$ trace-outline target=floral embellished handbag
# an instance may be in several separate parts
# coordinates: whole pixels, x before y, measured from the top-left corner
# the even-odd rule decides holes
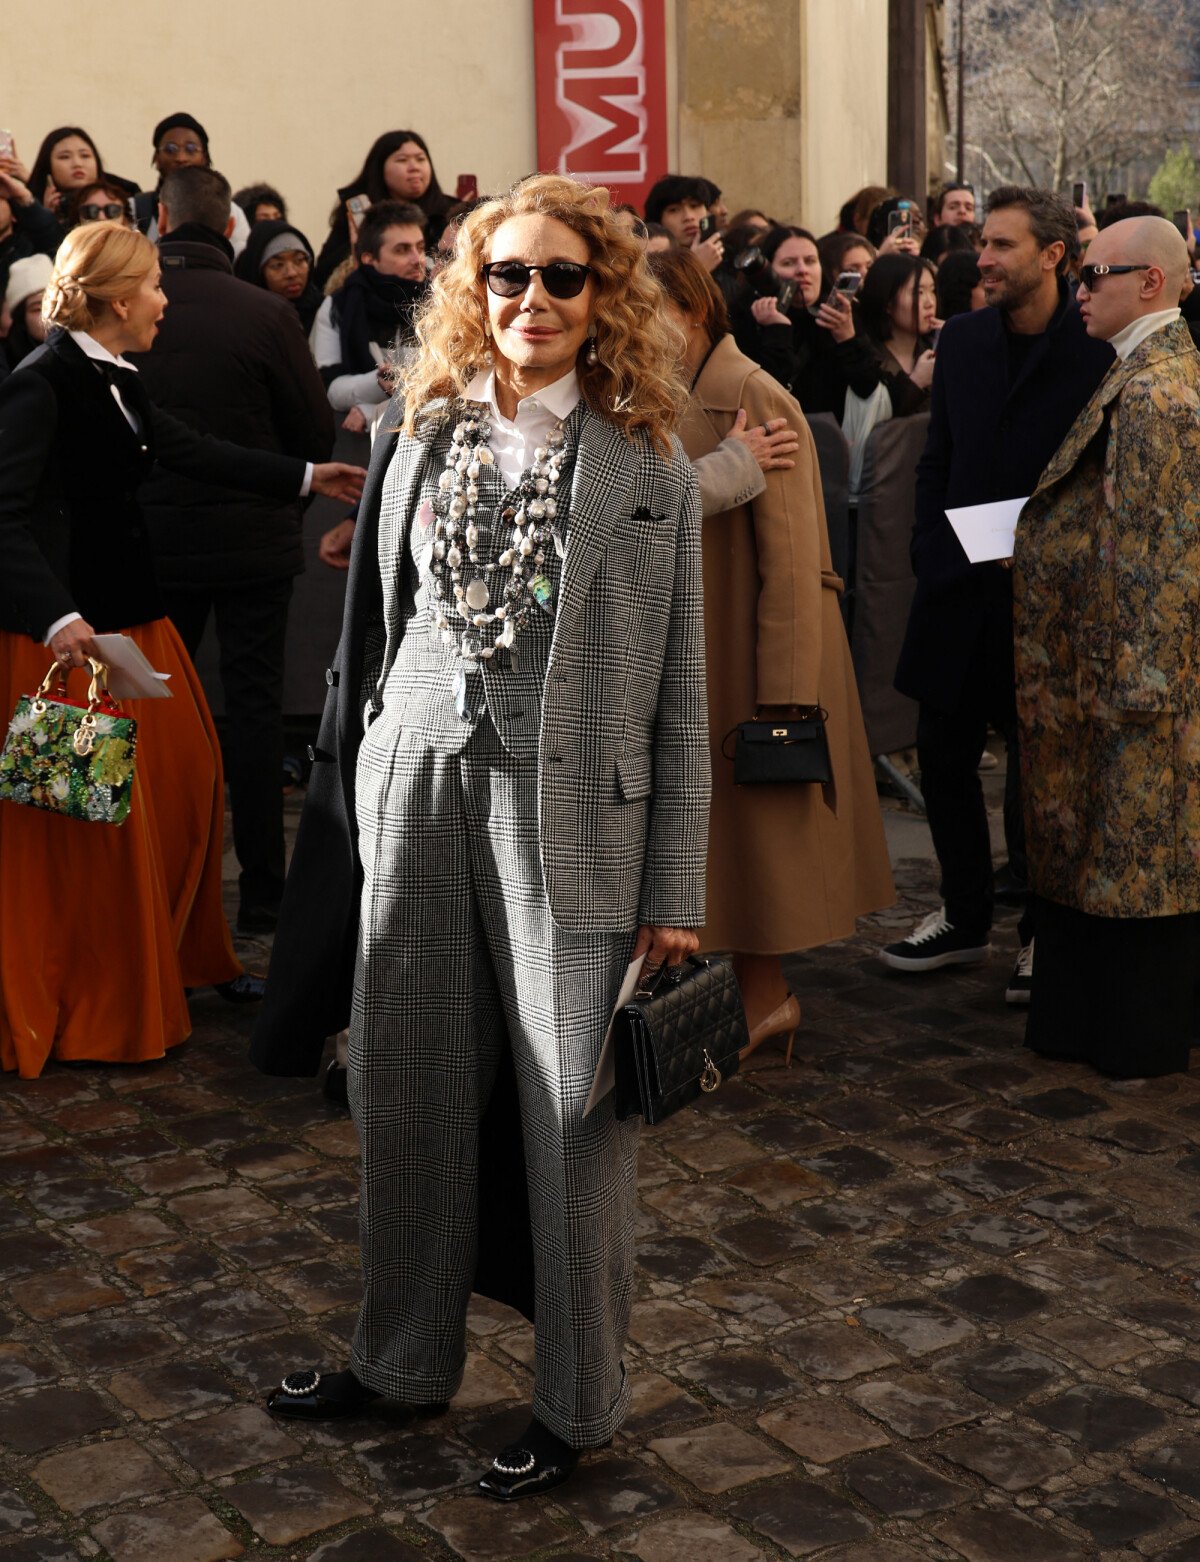
[[[75,819],[121,825],[129,814],[135,770],[137,723],[115,704],[107,689],[107,668],[89,657],[92,674],[86,706],[70,701],[67,684],[70,669],[54,662],[37,692],[18,700],[0,756],[0,799],[49,810]],[[57,669],[59,676],[54,698],[48,697]]]

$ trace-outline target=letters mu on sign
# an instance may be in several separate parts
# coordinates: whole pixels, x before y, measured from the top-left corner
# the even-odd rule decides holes
[[[545,172],[568,172],[586,182],[609,186],[616,201],[628,201],[641,209],[650,186],[668,170],[665,27],[663,0],[533,0],[537,99],[538,167]]]

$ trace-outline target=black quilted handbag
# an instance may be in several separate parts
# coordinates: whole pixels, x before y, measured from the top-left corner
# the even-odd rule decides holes
[[[740,1050],[748,1044],[748,1031],[738,985],[730,962],[689,957],[684,963],[651,973],[647,987],[639,989],[616,1017],[614,1032],[615,1064],[614,1110],[618,1120],[641,1115],[649,1126],[661,1122],[703,1094],[711,1094],[738,1070]]]

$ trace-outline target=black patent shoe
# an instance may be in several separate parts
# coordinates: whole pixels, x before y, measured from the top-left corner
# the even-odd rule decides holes
[[[303,1369],[286,1374],[279,1388],[271,1391],[266,1400],[267,1409],[273,1414],[307,1420],[325,1420],[356,1413],[383,1397],[378,1393],[365,1387],[348,1371],[324,1375],[316,1369]]]
[[[508,1502],[537,1495],[565,1483],[573,1473],[580,1455],[535,1421],[521,1438],[501,1450],[479,1483],[479,1492],[497,1501]]]
[[[237,1005],[260,1002],[264,996],[266,988],[266,979],[248,972],[244,972],[230,981],[214,985],[213,990],[226,1002]]]

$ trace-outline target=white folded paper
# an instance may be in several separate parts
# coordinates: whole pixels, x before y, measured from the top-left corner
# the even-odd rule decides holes
[[[129,636],[109,633],[94,636],[98,657],[108,668],[108,688],[113,697],[120,700],[140,698],[171,698],[172,694],[165,682],[172,675],[156,671],[137,645]]]
[[[1016,527],[1021,510],[1028,501],[1026,497],[950,509],[945,512],[971,563],[1012,558]]]
[[[585,1119],[593,1109],[615,1086],[615,1054],[613,1044],[613,1034],[616,1016],[634,995],[645,960],[643,955],[630,963],[623,979],[605,1037],[600,1057],[586,1104],[582,1115]]]

